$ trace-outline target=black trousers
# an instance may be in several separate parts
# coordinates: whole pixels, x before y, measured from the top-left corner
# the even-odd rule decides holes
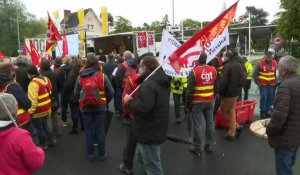
[[[123,162],[126,168],[131,169],[133,168],[133,164],[134,158],[137,142],[136,136],[135,138],[132,128],[133,127],[129,127],[128,129],[128,133],[127,142],[125,147],[123,151]]]
[[[180,107],[180,103],[182,95],[183,94],[177,94],[173,93],[174,107],[175,111],[175,115],[176,119],[181,118]]]

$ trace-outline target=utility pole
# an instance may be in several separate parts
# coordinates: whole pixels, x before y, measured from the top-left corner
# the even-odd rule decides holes
[[[248,43],[249,41],[248,45],[249,49],[249,61],[251,61],[251,56],[250,58],[251,52],[251,13],[249,8],[249,38]]]
[[[172,0],[172,13],[173,17],[172,15],[173,21],[173,25],[172,23],[173,27],[175,24],[174,20],[175,22],[174,17],[175,19],[174,14],[174,0]]]
[[[17,15],[17,28],[18,42],[18,49],[17,49],[20,56],[20,51],[19,53],[20,47],[20,38],[19,25],[19,15],[18,4],[17,7],[17,11],[16,9]]]

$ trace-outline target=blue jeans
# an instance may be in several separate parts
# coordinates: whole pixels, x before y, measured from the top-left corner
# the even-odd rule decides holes
[[[193,137],[193,141],[196,143],[201,145],[202,148],[205,144],[211,145],[214,144],[214,136],[215,132],[213,114],[214,103],[212,102],[203,102],[201,103],[193,104],[192,111],[192,123]],[[206,136],[206,140],[205,142],[205,138]]]
[[[163,175],[163,171],[161,166],[160,151],[160,145],[149,145],[137,143],[137,153],[138,167],[138,171],[137,175]]]
[[[275,156],[276,170],[276,174],[279,175],[293,175],[293,171],[292,168],[294,165],[296,161],[297,153],[298,148],[293,148],[295,149],[275,149]]]
[[[32,118],[32,122],[35,129],[36,129],[38,138],[39,140],[39,144],[42,145],[46,145],[47,143],[47,141],[53,141],[53,138],[52,131],[48,128],[47,121],[48,116],[44,116],[46,117]]]
[[[94,145],[92,144],[97,143],[98,145],[98,152],[99,156],[103,156],[106,154],[105,149],[105,138],[106,140],[104,125],[105,123],[106,111],[96,111],[91,112],[82,112],[82,116],[83,116],[85,130],[86,140],[86,147],[87,155],[89,156],[93,156],[95,155],[94,150]]]
[[[260,97],[261,95],[260,102],[260,112],[262,113],[266,113],[270,111],[270,107],[273,105],[274,97],[274,86],[262,86],[264,87],[260,87]]]

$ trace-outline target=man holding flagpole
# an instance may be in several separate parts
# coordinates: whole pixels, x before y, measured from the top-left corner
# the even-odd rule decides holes
[[[138,174],[144,174],[163,175],[163,171],[161,165],[160,150],[160,146],[166,139],[168,129],[168,125],[170,88],[170,78],[164,73],[163,69],[159,69],[150,77],[146,80],[144,79],[147,77],[159,66],[159,64],[156,58],[152,56],[146,56],[141,60],[139,67],[139,74],[141,75],[138,81],[142,81],[145,80],[141,85],[139,91],[139,95],[137,99],[133,99],[129,94],[125,95],[124,99],[124,103],[128,105],[129,109],[136,115],[133,121],[132,127],[133,133],[137,140],[137,155],[139,170]]]

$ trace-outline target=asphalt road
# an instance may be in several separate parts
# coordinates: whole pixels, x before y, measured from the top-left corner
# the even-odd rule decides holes
[[[212,154],[204,154],[200,156],[195,156],[188,152],[189,146],[168,141],[163,144],[161,151],[162,164],[165,175],[194,175],[198,174],[209,175],[275,175],[274,150],[270,148],[266,140],[257,137],[249,132],[248,125],[238,140],[231,142],[220,138],[226,134],[226,130],[220,129],[216,129],[216,139],[217,143]],[[108,158],[104,161],[90,161],[86,159],[85,152],[84,132],[81,132],[77,135],[68,134],[69,127],[63,129],[63,135],[59,137],[57,146],[46,150],[46,159],[45,164],[38,174],[43,175],[95,175],[99,174],[106,175],[119,175],[118,167],[122,157],[122,153],[126,140],[126,131],[127,127],[122,124],[121,120],[117,118],[113,118],[111,126],[107,138],[107,150]],[[173,100],[170,98],[171,109],[169,127],[169,133],[177,135],[186,138],[187,136],[187,124],[185,121],[180,124],[176,124],[174,115]],[[250,99],[258,99],[259,95],[256,89],[252,83],[252,88],[250,92]],[[299,153],[298,160],[294,168],[294,175],[300,174]],[[259,108],[257,104],[255,118],[258,119],[258,114]]]

